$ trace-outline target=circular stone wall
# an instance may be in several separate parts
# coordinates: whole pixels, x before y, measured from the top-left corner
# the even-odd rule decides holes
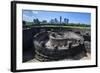
[[[75,59],[74,57],[80,53],[84,52],[85,54],[84,40],[82,36],[80,36],[77,34],[73,32],[41,32],[37,34],[34,36],[35,41],[34,39],[34,44],[36,55],[35,57],[40,61],[52,61],[56,60],[69,59]]]

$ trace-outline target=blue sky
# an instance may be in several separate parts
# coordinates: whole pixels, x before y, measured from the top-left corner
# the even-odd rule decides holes
[[[59,12],[51,11],[47,11],[33,10],[23,10],[23,20],[30,22],[34,21],[33,20],[33,19],[38,18],[41,22],[43,20],[47,20],[48,22],[52,19],[57,18],[59,22],[60,15],[61,17],[62,15],[62,21],[64,18],[68,18],[69,19],[69,23],[78,23],[91,24],[91,14],[89,13],[84,13],[80,12],[82,13],[76,12]]]

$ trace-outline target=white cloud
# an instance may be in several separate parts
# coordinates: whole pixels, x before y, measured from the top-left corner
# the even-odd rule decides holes
[[[32,11],[33,14],[38,14],[38,11]]]
[[[28,15],[23,14],[23,20],[30,22],[34,21],[33,20],[33,17],[28,16]]]
[[[26,13],[23,13],[23,20],[30,22],[32,22],[34,17],[35,18],[37,17],[35,15],[38,14],[38,11],[30,11],[32,12],[26,11]],[[30,13],[33,14],[33,15],[29,16]]]

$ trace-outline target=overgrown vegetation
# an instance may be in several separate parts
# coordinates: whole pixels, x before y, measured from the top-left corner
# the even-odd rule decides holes
[[[27,28],[38,27],[59,27],[72,28],[86,28],[92,26],[88,24],[79,24],[81,23],[77,24],[73,23],[65,24],[66,23],[58,24],[49,24],[51,23],[43,24],[34,24],[31,22],[29,22],[23,21],[23,28],[26,27],[26,28],[29,27]]]

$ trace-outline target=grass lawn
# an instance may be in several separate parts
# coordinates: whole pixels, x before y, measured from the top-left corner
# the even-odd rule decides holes
[[[58,28],[60,27],[65,28],[71,28],[84,29],[90,29],[90,27],[86,27],[78,26],[61,26],[57,25],[59,26],[53,25],[43,25],[41,26],[32,26],[35,27],[45,27]]]

